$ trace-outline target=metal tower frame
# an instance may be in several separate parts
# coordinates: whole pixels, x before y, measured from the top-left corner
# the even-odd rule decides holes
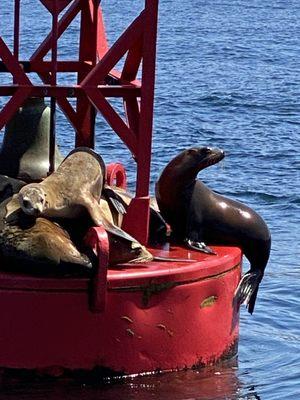
[[[136,195],[129,208],[125,221],[125,229],[132,234],[143,243],[147,243],[149,216],[149,190],[153,113],[157,28],[158,0],[145,0],[144,8],[115,42],[109,47],[107,42],[100,0],[33,0],[32,3],[40,1],[52,15],[52,23],[48,34],[28,60],[19,60],[20,36],[20,0],[15,0],[14,19],[14,33],[13,52],[0,36],[0,73],[11,73],[14,82],[10,85],[0,84],[0,96],[12,96],[0,112],[0,130],[7,123],[28,97],[51,97],[50,148],[50,173],[54,168],[55,122],[56,103],[71,123],[76,133],[75,146],[83,146],[94,147],[95,116],[97,112],[101,113],[108,123],[129,149],[137,165]],[[58,40],[79,13],[81,15],[79,50],[77,60],[60,61],[57,54]],[[72,72],[77,74],[77,85],[57,85],[57,73]],[[126,116],[125,120],[109,102],[107,98],[122,98]],[[33,83],[29,77],[32,72],[36,72],[43,81],[41,85]],[[116,71],[115,66],[124,56],[126,57],[122,71]],[[76,98],[76,108],[71,105],[68,98]],[[141,65],[141,79],[137,80],[137,74]],[[43,58],[51,51],[50,61]]]

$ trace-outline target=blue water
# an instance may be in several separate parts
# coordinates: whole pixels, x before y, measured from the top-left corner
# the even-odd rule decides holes
[[[300,181],[300,6],[299,0],[205,0],[162,0],[160,6],[153,153],[151,191],[159,173],[168,160],[186,147],[198,145],[209,145],[223,148],[227,155],[222,165],[209,168],[200,175],[210,188],[246,203],[257,210],[266,220],[271,230],[273,240],[271,257],[259,294],[254,315],[250,316],[245,310],[241,311],[238,365],[229,365],[196,372],[189,371],[157,377],[145,377],[98,387],[87,385],[57,385],[7,388],[3,389],[4,398],[18,398],[133,399],[146,400],[154,398],[180,400],[194,399],[267,400],[300,398],[300,271],[299,263]],[[23,23],[22,42],[25,49],[21,58],[27,56],[34,50],[49,19],[37,1],[22,0]],[[97,117],[97,149],[107,161],[122,161],[127,167],[132,188],[135,174],[133,160],[107,126],[102,117]],[[108,36],[112,42],[141,8],[142,1],[125,0],[121,2],[103,0]],[[10,0],[2,0],[0,7],[0,33],[11,44],[11,15],[13,6]],[[74,135],[70,126],[60,113],[58,119],[58,141],[64,154],[72,148]],[[61,41],[60,54],[65,58],[72,54],[72,43],[76,43],[76,23]],[[72,74],[60,79],[73,80]]]

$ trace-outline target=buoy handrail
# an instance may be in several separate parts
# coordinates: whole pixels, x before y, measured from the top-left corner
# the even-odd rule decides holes
[[[111,186],[116,186],[126,190],[127,186],[127,179],[126,172],[124,166],[120,163],[111,163],[107,165],[107,176],[106,180],[108,185]]]
[[[105,229],[101,226],[90,228],[85,238],[85,242],[94,252],[98,259],[95,272],[93,277],[91,286],[90,307],[91,311],[95,313],[99,313],[105,310],[107,287],[107,274],[109,258],[109,244],[107,232],[106,233]]]

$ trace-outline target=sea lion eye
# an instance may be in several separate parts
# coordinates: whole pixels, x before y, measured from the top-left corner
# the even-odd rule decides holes
[[[192,148],[188,150],[188,154],[190,155],[194,155],[198,153],[198,149],[194,148]]]

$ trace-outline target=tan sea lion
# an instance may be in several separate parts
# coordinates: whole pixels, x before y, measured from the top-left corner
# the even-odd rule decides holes
[[[26,214],[36,216],[55,217],[74,218],[81,215],[83,209],[87,209],[96,225],[100,224],[102,220],[99,206],[99,202],[105,177],[105,165],[101,157],[89,148],[77,148],[68,154],[56,171],[39,183],[32,183],[27,185],[20,190],[19,195],[20,206]]]
[[[28,184],[20,190],[19,195],[20,206],[26,214],[36,216],[42,216],[52,218],[75,218],[81,215],[86,209],[96,226],[103,225],[109,232],[131,240],[135,240],[130,235],[113,225],[105,215],[100,205],[100,199],[105,177],[105,165],[101,157],[92,150],[88,148],[77,148],[71,151],[55,172],[41,182]]]
[[[105,165],[101,157],[92,150],[88,148],[77,148],[69,154],[54,173],[39,183],[28,184],[21,189],[18,196],[21,208],[25,214],[37,217],[75,219],[83,215],[87,211],[91,218],[94,225],[98,226],[102,225],[111,235],[114,235],[122,240],[127,240],[130,246],[129,254],[135,253],[140,248],[141,260],[151,260],[152,256],[138,241],[114,224],[107,210],[105,204],[100,203],[101,194],[105,177]],[[135,259],[136,262],[140,260]]]
[[[74,271],[74,263],[88,269],[92,268],[92,264],[88,257],[84,254],[79,252],[71,240],[69,234],[57,224],[44,218],[37,218],[31,217],[23,213],[20,207],[17,195],[14,195],[12,198],[0,204],[0,221],[1,225],[0,236],[0,252],[3,257],[23,271],[26,271],[35,268],[35,272],[44,273],[46,269],[51,272],[55,266],[55,272],[62,272],[67,269],[59,267],[68,265],[70,271]]]
[[[251,264],[250,270],[244,275],[236,291],[235,300],[238,304],[245,303],[249,312],[253,312],[259,284],[262,280],[269,257],[271,244],[271,235],[265,222],[255,211],[243,204],[220,195],[212,191],[200,181],[196,179],[198,172],[205,168],[218,162],[224,158],[224,151],[204,147],[202,148],[191,148],[183,151],[168,163],[161,175],[156,185],[156,196],[159,208],[163,217],[170,225],[175,239],[186,243],[191,248],[209,253],[213,252],[206,246],[205,242],[218,245],[228,245],[239,246]]]

